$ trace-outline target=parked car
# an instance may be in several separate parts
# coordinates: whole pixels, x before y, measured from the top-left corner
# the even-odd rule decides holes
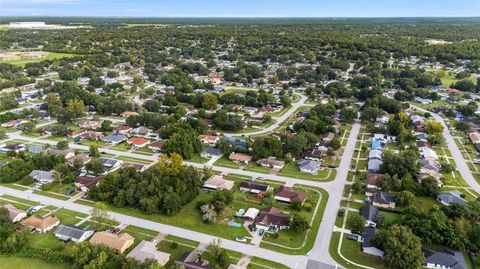
[[[360,235],[363,233],[359,230],[351,230],[351,233],[354,234]]]
[[[248,227],[250,231],[256,231],[256,228],[254,224],[249,224]]]
[[[257,180],[265,180],[265,177],[259,176],[261,177],[257,177]]]
[[[265,232],[265,230],[264,229],[260,229],[259,232],[259,236],[263,236]]]
[[[358,237],[353,235],[349,235],[348,234],[347,239],[355,241],[358,241]]]
[[[234,239],[239,242],[246,243],[247,241],[245,237],[241,236],[237,237]]]
[[[336,168],[336,166],[334,165],[329,165],[328,168]]]
[[[116,234],[117,233],[121,230],[119,228],[115,228],[110,232]]]
[[[75,192],[75,188],[68,188],[65,193],[65,194],[69,196]]]

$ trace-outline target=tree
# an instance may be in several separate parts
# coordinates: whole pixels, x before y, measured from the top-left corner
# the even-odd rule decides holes
[[[112,122],[109,120],[104,120],[101,125],[101,131],[104,132],[111,132],[112,130]]]
[[[101,174],[104,171],[104,167],[102,162],[97,158],[93,158],[92,160],[85,165],[85,167],[87,171],[97,175]]]
[[[425,258],[421,250],[421,240],[416,236],[412,232],[409,228],[399,225],[394,225],[386,229],[381,230],[376,236],[374,240],[375,244],[384,250],[384,258],[389,268],[398,269],[416,269],[421,267]]]
[[[428,178],[422,180],[421,185],[421,192],[422,194],[427,196],[436,197],[440,191],[440,188],[436,179],[432,177],[428,177]]]
[[[434,120],[430,120],[426,122],[425,130],[427,134],[439,134],[444,131],[444,126],[439,122]]]
[[[225,155],[229,155],[233,152],[235,151],[235,143],[232,141],[222,138],[216,145],[219,150]]]
[[[65,163],[60,163],[60,164],[55,165],[53,177],[54,175],[54,180],[60,184],[61,186],[63,183],[64,182],[73,182],[75,176],[71,170],[70,171],[70,166]]]
[[[90,155],[93,157],[100,157],[100,153],[99,149],[97,145],[91,145],[89,149]]]
[[[296,200],[295,200],[291,202],[290,207],[292,210],[297,211],[301,211],[302,207],[302,205],[300,201]]]
[[[230,264],[229,259],[229,257],[225,249],[221,248],[221,240],[217,239],[212,241],[208,247],[208,250],[212,256],[212,264],[213,268],[224,268]]]
[[[78,99],[73,99],[69,100],[67,105],[66,110],[71,119],[81,118],[84,114],[84,111],[85,107],[83,101]]]
[[[414,200],[415,198],[414,194],[409,191],[402,191],[395,196],[397,205],[400,206],[407,206],[411,204]]]
[[[365,221],[366,221],[364,217],[358,214],[354,214],[356,213],[352,214],[349,214],[348,217],[348,222],[352,229],[359,230],[364,230],[365,228]]]
[[[202,214],[202,220],[206,223],[215,223],[216,221],[217,213],[214,206],[212,204],[206,203],[200,207],[200,210]]]
[[[45,99],[45,102],[47,106],[47,110],[50,115],[55,116],[60,112],[63,106],[62,103],[58,97],[53,93],[48,93]]]
[[[331,142],[329,146],[334,150],[338,150],[341,146],[340,140],[338,138],[334,138]]]
[[[60,141],[58,141],[56,145],[56,148],[60,150],[63,150],[68,148],[68,141],[64,140]]]
[[[108,209],[107,205],[101,202],[96,202],[94,206],[90,212],[92,222],[93,220],[93,225],[95,229],[98,229],[103,226],[109,223],[110,223],[110,218],[108,214]]]
[[[212,93],[209,92],[205,94],[204,93],[203,98],[202,107],[207,110],[215,109],[218,103],[218,99],[217,96]]]
[[[342,121],[345,123],[352,123],[356,117],[356,113],[357,114],[355,110],[351,108],[343,108],[341,111]]]
[[[298,214],[293,214],[293,215],[289,223],[289,229],[294,232],[296,233],[300,233],[305,231],[309,229],[310,227],[310,226],[307,220],[302,216]]]

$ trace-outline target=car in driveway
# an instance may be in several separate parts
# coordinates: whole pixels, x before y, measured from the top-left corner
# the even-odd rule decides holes
[[[265,232],[265,230],[264,229],[260,229],[258,234],[260,235],[258,236],[263,236]]]
[[[359,230],[351,230],[352,235],[353,234],[360,235],[363,233]]]
[[[249,230],[253,232],[254,231],[256,231],[256,228],[254,224],[249,224],[248,227]]]
[[[358,241],[358,237],[353,235],[349,235],[348,234],[347,239],[354,241]]]

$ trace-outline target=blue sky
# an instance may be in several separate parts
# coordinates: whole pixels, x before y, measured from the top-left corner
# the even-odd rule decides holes
[[[404,17],[427,16],[443,17],[464,16],[480,16],[480,0],[115,0],[0,0],[0,16],[116,16],[147,17]]]

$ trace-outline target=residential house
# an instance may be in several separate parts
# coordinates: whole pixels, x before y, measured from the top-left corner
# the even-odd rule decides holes
[[[379,172],[381,170],[381,166],[383,163],[383,161],[378,159],[369,159],[367,167],[368,172],[375,173]]]
[[[276,169],[282,169],[285,163],[286,162],[277,159],[276,157],[270,156],[271,157],[261,159],[257,161],[257,164],[264,167],[270,167]]]
[[[18,209],[14,206],[10,204],[6,204],[1,206],[0,207],[6,208],[8,211],[8,216],[11,222],[15,223],[18,222],[27,217],[27,213],[25,211]]]
[[[416,97],[415,96],[414,101],[419,103],[422,104],[427,105],[432,103],[433,101],[430,99],[425,99],[420,97]]]
[[[208,135],[200,134],[202,135],[198,135],[198,139],[199,139],[201,143],[206,144],[213,146],[220,140],[220,136]]]
[[[78,130],[72,130],[68,132],[67,136],[70,138],[74,138],[78,137],[88,131],[84,129],[80,129]]]
[[[328,150],[328,148],[324,146],[320,146],[317,148],[313,149],[310,151],[308,151],[304,152],[304,158],[309,160],[320,161],[321,161],[323,157],[327,154]]]
[[[422,248],[422,252],[425,256],[425,260],[423,266],[427,268],[444,269],[467,269],[465,262],[463,254],[460,252],[455,252],[450,250],[438,251],[431,250],[426,248]]]
[[[104,174],[106,174],[117,170],[122,167],[121,166],[123,162],[123,161],[111,158],[108,158],[102,157],[98,159],[103,163],[104,169]]]
[[[327,146],[330,145],[331,141],[335,138],[335,134],[333,132],[329,132],[324,134],[322,140],[322,144],[323,146]]]
[[[377,133],[373,135],[373,140],[379,140],[383,143],[385,144],[390,143],[395,141],[396,138],[397,137],[384,134],[379,134]]]
[[[101,126],[102,121],[93,120],[79,119],[81,120],[77,120],[77,124],[80,128],[89,129],[99,129]]]
[[[460,205],[464,205],[468,202],[463,198],[461,197],[462,193],[456,190],[452,190],[450,191],[446,191],[440,192],[437,196],[437,201],[444,205],[449,206],[453,204]]]
[[[72,166],[75,165],[76,162],[80,162],[84,165],[90,162],[92,158],[88,154],[84,153],[80,153],[66,160],[66,163]]]
[[[302,159],[297,162],[300,171],[302,172],[309,173],[313,175],[316,175],[320,169],[321,167],[321,165],[319,161],[310,160],[304,159]]]
[[[129,126],[125,125],[119,125],[121,126],[116,126],[112,128],[112,130],[114,133],[123,134],[127,134],[133,130],[133,128]]]
[[[233,152],[229,155],[229,159],[234,162],[244,164],[242,165],[246,165],[251,161],[252,157],[252,156],[241,153],[237,153]]]
[[[426,141],[417,141],[416,145],[417,145],[418,148],[432,148],[431,144]]]
[[[93,186],[98,186],[98,184],[101,178],[101,176],[90,176],[87,175],[83,176],[78,176],[75,181],[74,183],[76,187],[80,188],[83,192],[88,192],[90,188],[95,187]]]
[[[371,149],[374,150],[383,150],[383,145],[381,140],[372,140],[371,145]]]
[[[0,152],[4,152],[5,153],[13,151],[17,153],[25,150],[25,145],[23,144],[17,143],[13,143],[15,144],[10,144],[3,146],[5,147],[0,148]]]
[[[127,138],[125,135],[117,133],[113,133],[103,137],[102,140],[103,141],[107,143],[112,146],[114,146],[122,142],[127,140]]]
[[[165,142],[166,141],[156,141],[154,142],[153,142],[148,145],[147,146],[148,149],[158,152],[160,152]]]
[[[162,266],[165,266],[168,262],[170,258],[171,254],[163,252],[157,250],[156,245],[155,243],[148,241],[144,240],[135,247],[132,251],[128,253],[127,257],[130,257],[135,259],[141,262],[143,262],[148,259],[152,259]]]
[[[260,193],[264,193],[268,191],[270,188],[270,186],[265,184],[258,183],[251,180],[246,180],[242,182],[241,182],[239,186],[240,191],[244,192],[248,192],[256,194]]]
[[[146,165],[137,163],[129,162],[123,162],[121,166],[123,168],[133,168],[139,172],[144,172],[147,167]]]
[[[255,219],[255,224],[258,229],[263,229],[266,231],[273,230],[275,231],[279,229],[288,229],[289,225],[290,217],[281,212],[280,210],[274,207],[267,207],[261,211]]]
[[[71,241],[78,243],[85,241],[87,239],[94,234],[94,231],[92,230],[85,229],[77,226],[71,225],[63,225],[63,224],[58,227],[54,233],[55,236],[61,240],[66,242]]]
[[[365,227],[373,227],[375,228],[377,224],[376,221],[377,221],[378,209],[374,206],[370,204],[364,205],[366,206],[361,207],[359,212],[361,216],[365,219]]]
[[[373,237],[374,239],[376,233],[376,229],[372,227],[367,227],[362,233],[362,239],[361,248],[362,252],[372,255],[380,257],[383,257],[384,253],[384,252],[376,247],[373,243]]]
[[[207,179],[203,185],[203,188],[211,190],[218,190],[222,189],[231,190],[233,187],[235,182],[230,180],[226,180],[222,177],[224,176],[217,175],[213,175],[208,179]]]
[[[239,151],[243,151],[247,150],[247,141],[243,139],[239,139],[232,137],[225,137],[224,139],[228,141],[233,143],[235,148],[234,149],[234,150]]]
[[[179,259],[175,261],[175,263],[179,268],[190,269],[213,269],[209,265],[208,266],[209,262],[205,260],[201,259],[198,253],[194,251],[191,252],[187,252],[182,255]]]
[[[371,197],[372,204],[377,207],[388,208],[395,208],[395,204],[396,205],[394,196],[387,192],[383,191],[376,191]]]
[[[66,159],[69,159],[75,156],[75,152],[73,150],[69,149],[59,150],[60,149],[50,148],[48,150],[47,148],[47,153],[57,156],[57,157],[62,156]]]
[[[89,241],[93,245],[103,245],[109,248],[114,250],[120,254],[124,253],[130,246],[134,244],[134,238],[127,233],[117,234],[101,231],[103,232],[98,232],[93,235]]]
[[[30,145],[28,146],[27,147],[27,151],[34,154],[39,154],[43,152],[44,152],[44,147],[39,145]]]
[[[141,148],[146,146],[152,142],[148,139],[141,137],[131,137],[127,140],[127,144],[129,144],[133,146],[135,148]]]
[[[122,116],[126,118],[132,116],[138,116],[139,114],[139,113],[131,111],[124,111],[126,112],[122,112],[121,115]]]
[[[370,150],[369,153],[368,157],[369,161],[371,159],[375,159],[382,160],[383,151],[376,149],[372,150]]]
[[[469,139],[474,145],[480,143],[480,133],[476,132],[471,132],[473,133],[469,133]]]
[[[34,170],[30,172],[29,176],[36,180],[36,181],[40,182],[44,184],[46,183],[50,183],[54,181],[53,177],[53,173],[48,171],[36,170]]]
[[[380,187],[378,185],[380,182],[383,176],[383,174],[375,173],[367,173],[366,182],[366,188],[369,189],[380,189]]]
[[[45,233],[51,230],[60,224],[60,219],[52,215],[46,217],[36,216],[38,215],[33,215],[21,222],[22,225],[30,228],[31,229],[41,233]]]
[[[300,202],[302,204],[304,203],[307,197],[306,193],[294,191],[291,187],[286,186],[282,185],[277,190],[274,197],[276,201],[290,203],[296,201]]]
[[[220,150],[212,147],[208,147],[204,149],[203,149],[201,153],[200,154],[201,157],[206,158],[218,158],[222,156],[222,154]]]
[[[247,220],[255,220],[257,216],[258,216],[260,212],[259,209],[255,208],[250,208],[243,214],[242,218],[246,219]]]
[[[436,152],[430,148],[420,148],[420,157],[423,159],[434,161],[436,161],[438,160],[438,156]]]
[[[104,136],[102,132],[92,131],[90,130],[78,135],[79,138],[84,139],[96,140],[100,139]]]

